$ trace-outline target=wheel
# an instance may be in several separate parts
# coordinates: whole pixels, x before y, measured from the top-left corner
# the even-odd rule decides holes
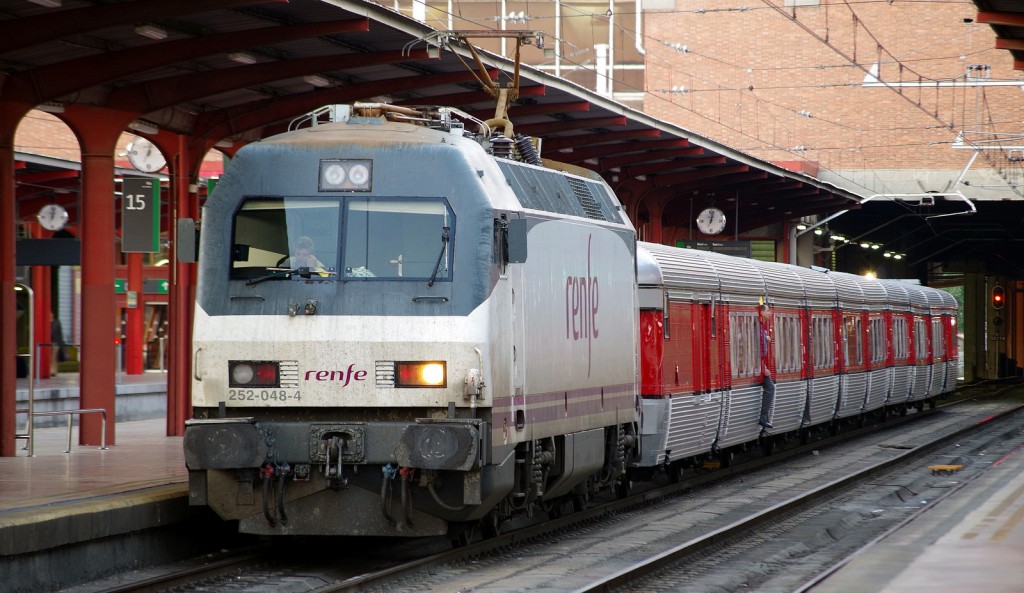
[[[771,456],[775,451],[775,438],[770,436],[766,436],[761,438],[761,445],[762,451],[765,456]]]
[[[490,539],[501,535],[502,519],[500,515],[497,511],[493,511],[479,521],[482,534],[485,539]]]
[[[463,527],[453,532],[449,532],[448,536],[451,543],[452,548],[458,548],[465,547],[473,543],[474,539],[474,529],[471,527]]]
[[[631,479],[627,475],[623,475],[615,484],[615,493],[617,498],[622,499],[628,497],[632,489],[633,483]]]
[[[673,462],[668,466],[667,471],[670,483],[674,484],[678,483],[682,480],[684,473],[684,466],[679,462]]]
[[[810,439],[810,429],[806,428],[802,428],[799,432],[799,443],[801,446],[809,444]]]
[[[720,466],[723,468],[728,468],[732,466],[735,460],[735,453],[731,450],[722,451],[719,455]]]
[[[573,512],[580,512],[586,509],[588,504],[588,498],[586,493],[573,493],[571,496],[571,504]]]

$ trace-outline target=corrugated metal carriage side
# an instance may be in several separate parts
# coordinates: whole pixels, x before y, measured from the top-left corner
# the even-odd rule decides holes
[[[914,369],[910,362],[910,328],[912,324],[912,311],[909,289],[905,282],[886,280],[879,280],[887,295],[887,322],[890,338],[890,362],[892,370],[892,379],[888,405],[896,405],[905,404],[909,398],[914,377]]]
[[[651,386],[644,380],[642,466],[680,460],[709,453],[718,434],[722,405],[721,387],[712,384],[711,358],[721,363],[720,357],[711,357],[712,340],[707,325],[712,322],[711,308],[722,309],[720,279],[716,269],[698,252],[649,243],[638,243],[641,302],[641,349],[642,373],[646,380],[650,373],[658,377]],[[663,349],[653,352],[647,345],[647,332],[653,332],[650,339]],[[716,333],[715,344],[722,336]]]
[[[806,364],[807,330],[807,291],[804,281],[810,277],[802,273],[801,269],[790,265],[752,261],[762,277],[766,288],[766,299],[769,306],[767,321],[771,337],[770,359],[776,390],[775,399],[769,410],[768,417],[775,432],[786,432],[798,429],[803,425],[806,415],[808,400]]]
[[[722,374],[722,410],[715,447],[722,449],[757,440],[761,430],[758,424],[763,395],[761,364],[759,348],[760,340],[757,307],[767,292],[764,277],[752,260],[737,258],[713,252],[699,252],[700,256],[719,273],[721,281],[721,308],[715,315],[718,330],[724,335]]]
[[[911,303],[911,324],[910,328],[911,344],[911,363],[913,367],[913,379],[908,401],[916,403],[927,398],[930,393],[932,372],[931,357],[931,345],[930,304],[926,289],[916,285],[908,284],[907,289]]]
[[[865,406],[868,384],[868,378],[865,372],[866,367],[864,338],[865,334],[864,326],[865,318],[869,308],[860,277],[846,273],[830,272],[828,276],[836,286],[839,310],[839,315],[836,321],[838,326],[840,382],[835,417],[844,418],[860,414]]]
[[[862,279],[861,285],[868,308],[868,314],[863,326],[866,351],[865,355],[866,377],[867,382],[864,412],[881,409],[886,403],[892,384],[893,377],[891,367],[888,362],[890,342],[886,325],[886,318],[888,293],[878,281],[873,279]]]

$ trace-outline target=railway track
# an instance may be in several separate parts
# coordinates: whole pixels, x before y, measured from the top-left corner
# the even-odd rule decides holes
[[[318,593],[360,591],[450,591],[488,588],[494,590],[611,591],[658,573],[671,575],[680,561],[688,567],[680,575],[657,578],[644,589],[663,590],[659,583],[724,578],[714,570],[728,558],[742,557],[746,551],[769,545],[784,533],[808,529],[807,525],[836,523],[824,531],[860,530],[860,525],[846,525],[834,516],[836,506],[857,498],[853,491],[867,483],[868,491],[888,488],[895,491],[884,494],[909,514],[922,506],[901,499],[901,494],[913,499],[912,489],[922,486],[884,486],[920,466],[927,455],[950,456],[936,451],[946,443],[965,440],[970,432],[985,430],[1018,408],[1006,401],[943,406],[934,413],[915,414],[886,424],[880,433],[866,428],[831,439],[785,449],[769,459],[756,455],[727,469],[687,476],[678,483],[650,488],[620,500],[605,501],[567,516],[517,528],[500,536],[450,550],[444,541],[391,542],[341,549],[327,558],[301,560],[278,549],[259,550],[232,567],[228,558],[205,573],[193,565],[191,575],[167,575],[116,588],[87,590],[123,593],[149,591],[314,591]],[[791,590],[811,580],[851,550],[839,551],[802,578]],[[768,557],[755,563],[754,581],[768,563],[785,561]],[[853,523],[882,524],[869,512]],[[739,570],[731,578],[752,580]],[[867,541],[860,534],[848,543]],[[897,512],[878,511],[888,519]]]

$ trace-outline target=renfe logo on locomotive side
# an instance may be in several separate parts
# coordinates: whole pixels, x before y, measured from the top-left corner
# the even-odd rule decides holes
[[[587,276],[567,276],[565,287],[566,339],[574,341],[587,340],[588,344],[588,377],[590,372],[592,340],[599,338],[599,331],[597,325],[597,316],[599,309],[599,285],[598,278],[591,276],[591,250],[592,234],[588,237],[587,258]]]

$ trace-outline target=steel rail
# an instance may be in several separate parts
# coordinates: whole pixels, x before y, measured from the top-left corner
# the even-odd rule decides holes
[[[577,589],[572,593],[587,593],[606,592],[633,584],[637,579],[672,565],[689,555],[722,541],[749,531],[777,517],[831,496],[835,493],[862,482],[865,478],[887,471],[899,465],[925,455],[954,440],[991,427],[996,423],[1007,419],[1024,409],[1024,405],[1019,405],[1008,410],[909,450],[890,459],[880,462],[770,507],[762,511],[693,539],[615,573],[595,580],[586,586]]]

